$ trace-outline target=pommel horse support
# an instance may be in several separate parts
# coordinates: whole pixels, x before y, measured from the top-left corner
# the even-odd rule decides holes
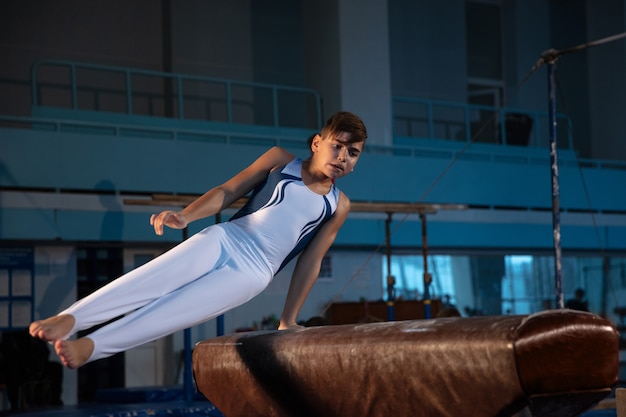
[[[565,417],[576,416],[610,394],[618,379],[618,334],[611,322],[590,313],[567,310],[549,310],[527,316],[502,316],[454,318],[315,327],[294,330],[239,333],[199,342],[193,351],[193,368],[198,389],[227,417],[455,417],[462,416],[483,417],[510,416],[528,406],[534,417]]]

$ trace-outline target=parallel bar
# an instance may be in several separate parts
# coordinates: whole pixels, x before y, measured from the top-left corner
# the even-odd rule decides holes
[[[426,217],[424,213],[420,213],[420,217],[422,229],[422,239],[423,261],[423,274],[424,294],[423,298],[424,306],[424,317],[429,320],[432,316],[430,286],[432,282],[432,276],[428,269],[428,253],[427,232],[427,228]]]
[[[358,212],[395,213],[414,213],[433,214],[440,210],[463,210],[467,209],[467,205],[459,204],[438,204],[416,203],[386,202],[351,201],[351,212]],[[199,197],[201,195],[192,195],[154,194],[149,199],[135,198],[124,199],[124,203],[130,205],[165,206],[186,206]],[[247,202],[247,198],[245,197],[239,199],[230,206],[230,208],[240,208]]]
[[[184,373],[183,377],[184,397],[186,401],[191,401],[193,397],[193,382],[192,359],[192,352],[191,331],[190,327],[183,330],[184,342]],[[188,228],[183,228],[183,241],[188,239],[189,235],[188,232]]]
[[[390,226],[392,219],[392,212],[387,212],[387,218],[385,222],[385,231],[387,272],[387,289],[388,299],[387,303],[388,321],[395,321],[395,278],[392,274],[391,269],[391,231]]]

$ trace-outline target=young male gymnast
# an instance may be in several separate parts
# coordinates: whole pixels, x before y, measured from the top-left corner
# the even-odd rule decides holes
[[[266,288],[275,274],[296,255],[301,253],[294,270],[279,325],[279,331],[295,327],[298,314],[318,275],[323,257],[332,244],[350,209],[349,199],[335,186],[335,179],[350,174],[359,158],[367,137],[366,127],[356,114],[340,111],[328,119],[320,133],[310,141],[311,156],[303,161],[280,147],[271,148],[250,165],[224,183],[210,190],[180,211],[167,210],[151,216],[150,221],[157,235],[162,235],[164,226],[177,229],[184,228],[193,221],[211,216],[228,207],[238,199],[252,191],[249,202],[228,221],[210,226],[153,260],[131,271],[77,302],[57,315],[31,323],[29,331],[32,336],[54,343],[56,352],[65,366],[72,368],[121,352],[180,330],[202,323],[246,302]],[[123,315],[124,316],[81,338],[69,339],[74,334]]]

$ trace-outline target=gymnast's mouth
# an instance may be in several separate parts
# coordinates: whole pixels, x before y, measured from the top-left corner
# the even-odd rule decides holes
[[[344,170],[343,166],[338,165],[334,164],[331,164],[331,166],[337,170],[341,171],[342,173]]]

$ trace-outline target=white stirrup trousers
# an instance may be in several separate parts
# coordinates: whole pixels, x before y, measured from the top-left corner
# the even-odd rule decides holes
[[[155,259],[133,270],[72,305],[60,314],[72,314],[77,322],[68,337],[77,332],[108,321],[120,316],[125,315],[88,335],[95,345],[94,351],[88,362],[107,357],[189,327],[202,323],[246,302],[266,288],[274,274],[263,255],[237,225],[230,223],[222,223],[207,228]]]

